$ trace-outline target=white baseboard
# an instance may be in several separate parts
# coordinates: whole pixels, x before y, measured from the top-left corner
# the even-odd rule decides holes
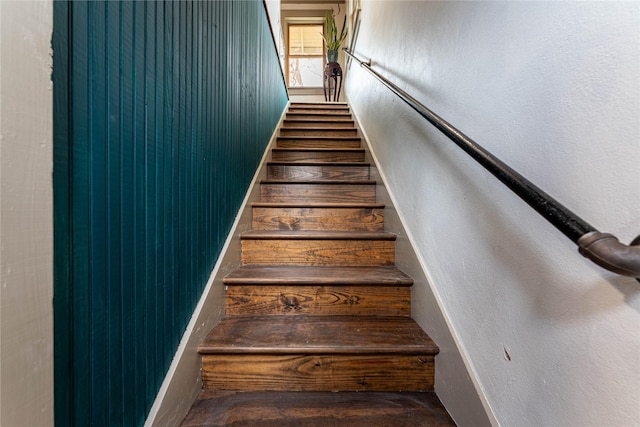
[[[398,234],[396,242],[396,265],[415,280],[412,289],[412,317],[434,340],[441,350],[436,359],[436,368],[435,391],[458,425],[489,426],[499,425],[491,407],[486,399],[475,373],[443,305],[437,289],[428,273],[427,261],[415,250],[415,240],[405,226],[405,221],[394,196],[387,185],[387,179],[371,146],[365,130],[359,125],[360,120],[351,106],[353,116],[372,162],[375,166],[376,179],[380,178],[382,185],[378,185],[376,193],[379,202],[385,203],[385,230]],[[413,302],[418,298],[423,306],[421,310],[415,310]]]

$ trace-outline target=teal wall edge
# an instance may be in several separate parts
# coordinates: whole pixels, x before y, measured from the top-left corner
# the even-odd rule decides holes
[[[55,1],[54,6],[54,246],[55,417],[57,425],[142,425],[168,369],[176,349],[213,268],[264,151],[288,100],[263,1],[248,1],[157,1],[153,2],[113,1]]]

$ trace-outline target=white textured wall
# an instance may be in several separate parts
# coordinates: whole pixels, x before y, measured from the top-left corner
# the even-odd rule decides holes
[[[52,86],[50,78],[52,62],[50,46],[53,16],[52,1],[0,1],[0,298],[0,425],[10,427],[24,426],[36,427],[53,425],[53,225],[52,202]]]
[[[606,272],[578,255],[577,247],[360,68],[352,65],[346,93],[370,141],[398,210],[422,258],[436,294],[474,376],[498,422],[505,426],[640,426],[640,283]],[[356,54],[373,60],[373,66],[603,232],[611,232],[627,243],[640,233],[640,2],[436,2],[364,1]],[[456,404],[455,387],[440,375],[436,388],[460,425],[473,425]],[[414,318],[425,324],[428,291],[414,288]]]
[[[281,21],[280,7],[281,1],[279,0],[265,0],[265,3],[274,40],[282,68],[284,65],[284,57],[285,59],[283,29]]]

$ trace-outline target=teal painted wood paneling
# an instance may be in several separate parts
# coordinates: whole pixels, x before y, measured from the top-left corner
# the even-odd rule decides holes
[[[142,425],[216,261],[270,137],[288,100],[262,1],[78,1],[54,3],[54,105],[55,286],[54,290],[56,423],[60,425]]]

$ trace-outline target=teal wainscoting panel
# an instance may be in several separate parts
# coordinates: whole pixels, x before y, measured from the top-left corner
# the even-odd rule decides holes
[[[263,1],[55,1],[54,6],[54,154],[55,240],[55,423],[66,426],[142,426],[168,369],[189,320],[205,286],[264,151],[288,100]]]

